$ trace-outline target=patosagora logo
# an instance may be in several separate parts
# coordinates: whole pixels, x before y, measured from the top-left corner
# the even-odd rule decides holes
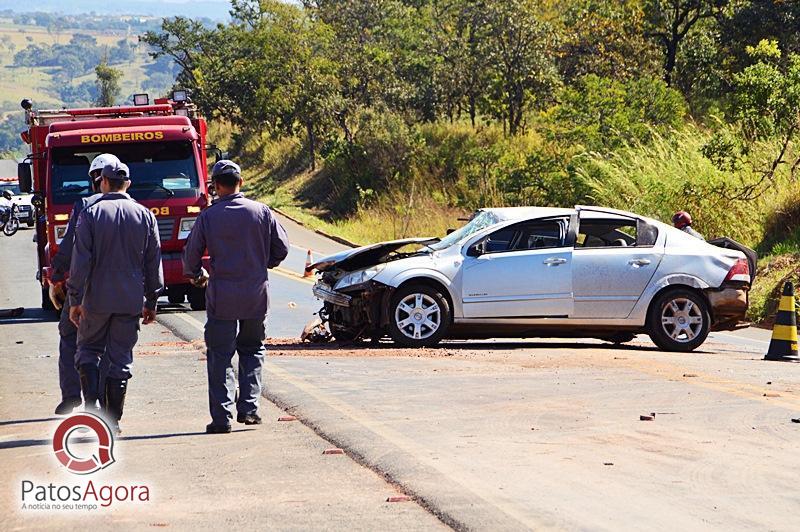
[[[60,423],[55,432],[53,439],[53,449],[59,462],[67,468],[70,472],[81,475],[89,475],[114,463],[113,448],[113,435],[107,423],[100,417],[90,413],[81,413],[69,417]],[[69,439],[72,433],[79,429],[87,429],[94,432],[98,441],[97,453],[88,457],[80,457],[71,452],[69,444]]]

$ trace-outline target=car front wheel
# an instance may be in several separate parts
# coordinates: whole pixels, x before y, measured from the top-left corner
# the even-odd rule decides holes
[[[664,292],[658,296],[651,306],[648,317],[648,334],[655,344],[664,351],[688,352],[692,351],[701,345],[707,338],[710,327],[710,315],[707,304],[703,297],[690,289],[675,289]]]
[[[447,298],[436,288],[422,284],[411,284],[401,288],[395,293],[391,300],[389,312],[390,321],[389,326],[391,338],[397,343],[407,347],[427,347],[435,345],[445,336],[451,320],[451,311]]]

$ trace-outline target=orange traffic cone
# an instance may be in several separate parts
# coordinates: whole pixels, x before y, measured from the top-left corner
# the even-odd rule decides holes
[[[764,358],[766,360],[789,361],[795,362],[800,361],[800,357],[798,357],[798,334],[794,292],[793,286],[791,282],[786,282],[784,287],[777,314],[775,320],[772,337],[767,353]]]
[[[309,248],[307,255],[307,257],[304,270],[303,277],[312,277],[313,275],[312,269],[311,266],[313,261],[312,252]]]

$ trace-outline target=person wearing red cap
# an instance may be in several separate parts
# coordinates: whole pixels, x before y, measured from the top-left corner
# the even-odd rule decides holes
[[[692,236],[701,240],[705,240],[702,234],[696,231],[691,227],[692,223],[692,219],[689,213],[685,211],[679,211],[673,215],[672,220],[673,226]]]

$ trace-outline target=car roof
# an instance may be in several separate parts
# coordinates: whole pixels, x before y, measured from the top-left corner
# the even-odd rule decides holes
[[[566,216],[574,214],[577,212],[573,209],[549,207],[503,207],[501,208],[484,208],[480,211],[490,212],[498,217],[498,219],[504,221],[508,220],[529,219],[551,216]]]

